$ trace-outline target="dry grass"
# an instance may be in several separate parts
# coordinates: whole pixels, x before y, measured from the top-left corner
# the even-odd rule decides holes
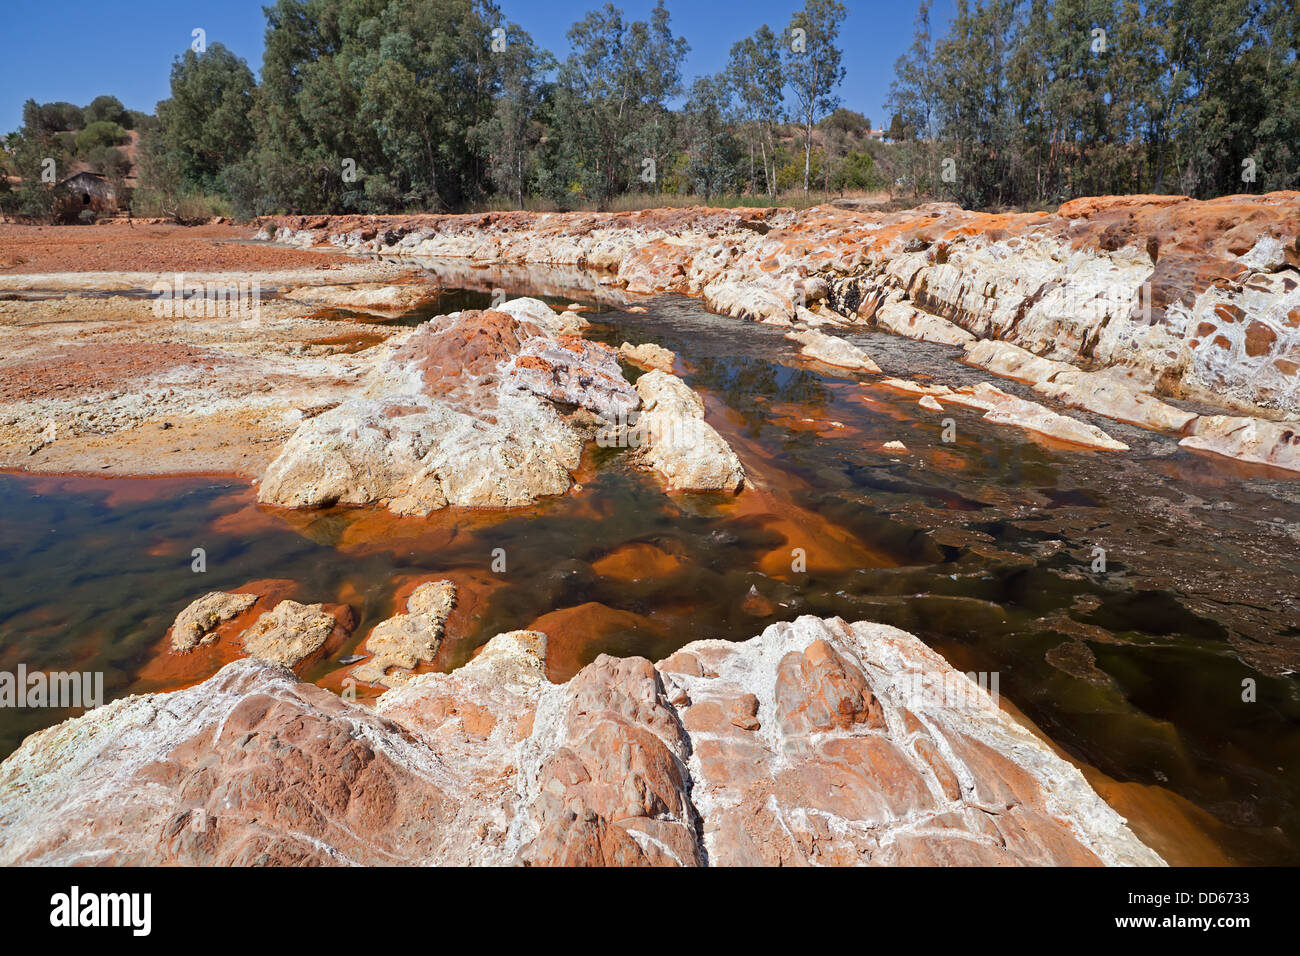
[[[803,209],[841,199],[854,200],[868,204],[886,204],[892,201],[890,194],[884,190],[832,192],[812,190],[805,196],[801,190],[790,190],[771,197],[764,195],[740,195],[734,194],[713,196],[705,200],[702,196],[671,193],[629,193],[615,198],[605,209],[611,212],[624,212],[663,208],[683,208],[699,206],[718,208],[764,208],[771,207]],[[594,202],[579,200],[563,204],[527,197],[522,209],[533,212],[580,211],[599,211],[599,206]],[[519,210],[518,204],[501,196],[469,204],[463,211],[469,213]]]

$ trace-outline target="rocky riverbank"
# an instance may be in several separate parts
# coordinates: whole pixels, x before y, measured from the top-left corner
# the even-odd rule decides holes
[[[472,662],[449,674],[422,674],[383,695],[373,711],[298,680],[284,667],[259,659],[236,661],[202,684],[182,691],[125,698],[32,736],[0,766],[0,863],[12,864],[147,864],[906,865],[1158,865],[1162,862],[1089,787],[1081,774],[1008,716],[985,691],[908,633],[882,625],[807,617],[770,627],[749,642],[698,641],[659,662],[601,657],[563,685],[545,679],[546,636],[517,631],[492,638]]]
[[[227,270],[162,276],[177,290],[199,289],[199,308],[159,309],[157,274],[47,271],[35,260],[0,276],[0,468],[103,474],[237,473],[257,485],[247,520],[292,524],[333,543],[343,504],[389,533],[454,541],[435,513],[474,508],[485,524],[559,503],[623,521],[608,498],[580,496],[617,446],[620,475],[648,487],[647,519],[606,555],[544,554],[556,566],[546,605],[477,633],[455,659],[439,653],[502,582],[487,577],[488,546],[432,577],[412,574],[395,607],[359,620],[360,592],[240,578],[186,608],[143,668],[169,693],[130,697],[31,736],[0,768],[0,861],[15,862],[845,864],[1159,864],[1073,767],[910,634],[881,624],[843,624],[839,605],[768,629],[748,643],[709,641],[616,658],[585,653],[616,633],[675,646],[664,607],[700,598],[684,584],[665,599],[590,597],[585,583],[625,573],[629,595],[689,562],[663,530],[721,510],[738,520],[708,531],[709,546],[757,548],[746,599],[734,638],[803,612],[791,583],[807,569],[869,569],[896,561],[858,545],[848,513],[794,502],[771,464],[785,446],[758,445],[699,368],[711,359],[687,337],[657,345],[635,328],[638,297],[664,292],[697,295],[715,312],[766,324],[763,351],[781,350],[776,376],[807,376],[822,403],[834,388],[867,405],[891,391],[889,429],[849,427],[810,402],[771,405],[772,419],[867,447],[900,468],[970,468],[926,433],[955,405],[1091,460],[1149,455],[1151,440],[1275,469],[1300,473],[1299,193],[1195,203],[1173,196],[1071,202],[1053,215],[983,216],[941,204],[889,215],[845,208],[447,217],[278,219],[261,224],[261,244],[205,233],[204,245]],[[990,522],[933,539],[990,562],[1035,560],[996,549]],[[442,285],[493,293],[490,305],[444,308],[422,257],[438,257]],[[560,294],[619,307],[622,325],[596,328]],[[942,521],[965,525],[987,491],[967,489]],[[497,293],[509,274],[554,304]],[[1077,647],[1061,672],[1105,677]],[[700,316],[753,345],[758,329]],[[999,490],[999,522],[1029,513]],[[132,262],[180,260],[146,242]],[[892,349],[925,350],[925,369],[900,361]],[[877,497],[903,485],[880,472],[870,488]],[[1069,619],[1070,634],[1123,643]],[[250,313],[241,291],[255,282],[264,294]]]
[[[492,214],[452,217],[283,217],[263,222],[259,236],[306,248],[326,246],[393,256],[465,257],[480,263],[557,263],[607,271],[609,285],[633,293],[676,292],[701,296],[712,310],[736,317],[803,328],[869,326],[986,355],[989,340],[1045,360],[1032,381],[1053,398],[1109,417],[1183,435],[1186,447],[1300,472],[1300,193],[1274,193],[1201,202],[1172,196],[1101,197],[1071,201],[1052,214],[984,215],[941,202],[888,214],[829,206],[805,210],[660,210],[620,214]],[[1226,412],[1223,416],[1184,415],[1156,397],[1207,403]],[[985,365],[995,374],[1009,374],[997,363]]]

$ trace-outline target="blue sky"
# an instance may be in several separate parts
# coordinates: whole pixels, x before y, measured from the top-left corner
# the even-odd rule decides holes
[[[83,106],[100,93],[114,94],[130,108],[149,112],[167,93],[172,58],[189,46],[193,28],[204,28],[209,43],[219,41],[247,60],[255,72],[260,68],[265,27],[264,0],[132,0],[126,4],[67,0],[61,3],[20,3],[15,0],[0,38],[0,132],[19,128],[22,103],[30,97],[42,102],[64,100]],[[917,0],[847,2],[849,14],[841,37],[847,76],[839,94],[846,105],[866,113],[877,127],[886,120],[883,107],[895,59],[910,45]],[[692,48],[683,70],[686,79],[724,67],[730,46],[765,22],[778,30],[804,0],[666,0],[675,32],[686,37]],[[568,50],[565,35],[570,25],[604,0],[499,0],[506,17],[527,29],[539,44],[562,58]],[[654,0],[614,1],[630,19],[644,19],[653,7]],[[935,0],[933,17],[938,31],[951,13],[952,0]]]

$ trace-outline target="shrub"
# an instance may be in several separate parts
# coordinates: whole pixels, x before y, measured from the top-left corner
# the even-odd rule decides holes
[[[76,148],[78,153],[82,155],[89,155],[94,149],[122,145],[129,141],[129,135],[125,129],[116,122],[97,121],[90,124],[76,136]]]

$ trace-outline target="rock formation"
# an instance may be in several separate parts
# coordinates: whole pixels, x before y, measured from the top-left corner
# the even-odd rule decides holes
[[[1118,420],[1155,430],[1180,432],[1198,417],[1195,413],[1187,412],[1154,398],[1149,392],[1136,389],[1112,370],[1097,372],[1082,371],[1066,363],[1045,359],[1009,343],[995,340],[981,340],[968,345],[964,361],[1000,375],[1029,383],[1038,391],[1056,400]]]
[[[344,285],[302,286],[285,292],[283,297],[316,305],[388,312],[402,312],[412,310],[432,298],[436,292],[421,284],[408,284],[398,285],[379,283],[360,283]]]
[[[812,330],[786,332],[786,338],[801,344],[801,353],[809,358],[834,366],[859,371],[878,373],[880,369],[863,350],[841,338]]]
[[[1076,445],[1111,451],[1125,451],[1129,447],[1097,427],[1075,418],[1054,412],[1042,405],[1009,394],[986,382],[954,389],[942,384],[919,383],[897,378],[883,378],[878,383],[922,397],[918,403],[930,410],[943,410],[943,402],[984,411],[984,420],[1017,427]]]
[[[196,600],[180,612],[171,628],[171,649],[176,652],[184,652],[213,639],[209,635],[220,623],[233,618],[242,613],[254,604],[259,596],[255,594],[235,594],[224,592],[211,592]]]
[[[259,488],[259,501],[295,507],[379,502],[396,514],[423,515],[448,506],[513,508],[568,491],[584,445],[592,439],[597,421],[626,421],[644,399],[623,377],[615,349],[570,334],[583,320],[575,315],[558,316],[537,299],[519,299],[487,311],[467,311],[434,318],[386,347],[389,352],[355,397],[303,422],[269,467]],[[673,378],[695,400],[679,408],[670,403],[650,419],[674,426],[672,415],[691,419],[681,440],[668,439],[646,454],[669,480],[671,490],[736,490],[740,467],[727,444],[702,419],[702,405],[684,384]],[[702,445],[695,451],[680,442],[698,438]],[[735,472],[735,480],[724,480],[728,469]]]
[[[1198,201],[1179,196],[1094,197],[1072,200],[1053,213],[985,214],[938,202],[895,213],[821,206],[806,210],[654,210],[635,213],[491,214],[485,216],[357,217],[285,217],[265,222],[262,235],[304,246],[325,242],[361,251],[575,265],[610,271],[612,282],[632,292],[675,292],[700,296],[710,309],[724,315],[781,325],[858,323],[913,338],[971,349],[986,340],[1007,343],[1055,364],[1055,373],[1032,380],[1044,395],[1141,426],[1193,435],[1189,415],[1158,398],[1187,398],[1218,405],[1240,417],[1282,422],[1279,430],[1260,424],[1249,442],[1217,442],[1217,452],[1286,467],[1293,458],[1282,436],[1300,426],[1300,192]],[[1260,443],[1274,436],[1285,444],[1265,449]],[[1184,445],[1205,450],[1203,440]]]
[[[1219,416],[1205,416],[1195,420],[1193,433],[1180,441],[1181,445],[1256,464],[1268,465],[1300,473],[1300,422],[1271,422],[1249,417]]]
[[[534,394],[511,374],[528,340],[547,336],[539,327],[503,311],[455,313],[421,325],[394,347],[359,396],[303,423],[267,471],[259,489],[260,501],[297,507],[347,503],[382,502],[398,514],[424,514],[448,506],[510,506],[530,503],[539,497],[563,493],[571,486],[570,471],[578,466],[584,436],[566,423],[554,405]],[[565,355],[570,366],[582,361],[583,355]],[[544,366],[546,360],[534,355],[534,364]]]
[[[657,370],[672,374],[676,356],[672,351],[654,343],[644,343],[638,346],[633,346],[627,342],[623,342],[619,348],[619,354],[626,360],[649,370]]]
[[[558,405],[585,408],[606,419],[626,415],[638,406],[639,400],[634,389],[623,377],[617,361],[617,353],[607,346],[573,337],[558,339],[535,337],[525,344],[514,361],[512,380],[518,386]]]
[[[0,864],[412,864],[645,865],[970,864],[1158,865],[1162,862],[1087,785],[1082,775],[998,708],[987,693],[912,636],[889,626],[805,617],[772,626],[749,642],[695,641],[655,666],[645,659],[600,657],[564,685],[545,679],[545,636],[529,631],[499,635],[459,671],[417,676],[380,697],[375,710],[343,700],[262,659],[236,660],[203,684],[171,693],[128,697],[30,736],[0,767]]]
[[[249,656],[293,668],[317,658],[326,642],[340,625],[340,621],[320,604],[306,605],[286,599],[264,614],[239,637]]]
[[[1127,451],[1129,446],[1116,440],[1099,428],[1074,418],[1056,413],[1039,404],[1015,397],[986,382],[975,386],[968,395],[959,390],[950,395],[950,401],[986,409],[984,420],[997,423],[1008,424],[1064,441],[1083,446],[1115,451]]]
[[[419,663],[432,661],[440,645],[446,620],[455,606],[456,590],[452,582],[444,580],[421,584],[406,601],[406,611],[380,623],[371,632],[364,645],[365,652],[373,656],[351,670],[354,678],[365,683],[395,686],[406,679],[406,674]]]
[[[652,371],[639,378],[635,387],[643,406],[635,430],[639,443],[633,455],[639,463],[663,476],[670,491],[739,491],[744,481],[744,470],[738,458],[726,442],[704,419],[704,403],[680,378],[662,371]]]

